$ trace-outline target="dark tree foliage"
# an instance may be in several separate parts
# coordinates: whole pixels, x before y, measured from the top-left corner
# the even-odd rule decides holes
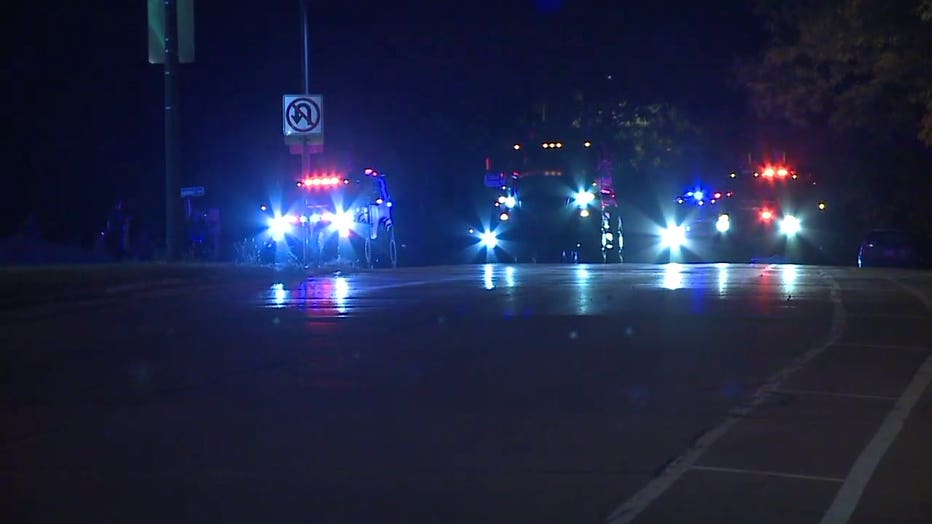
[[[572,127],[586,131],[588,135],[599,138],[602,144],[608,146],[620,169],[644,175],[655,174],[678,166],[684,155],[693,145],[699,129],[674,107],[667,103],[635,104],[627,100],[587,104],[582,97],[577,97],[578,110],[572,121]]]
[[[932,0],[759,0],[757,8],[772,39],[761,56],[739,64],[739,78],[749,88],[753,105],[762,117],[777,117],[799,125],[826,125],[839,130],[866,130],[876,138],[892,140],[914,135],[927,147],[932,147]]]

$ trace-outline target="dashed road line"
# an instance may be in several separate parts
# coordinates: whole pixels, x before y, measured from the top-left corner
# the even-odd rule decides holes
[[[924,361],[875,434],[856,460],[828,510],[821,520],[821,524],[844,524],[848,522],[856,509],[867,486],[882,459],[897,437],[910,413],[932,381],[932,356],[928,356]],[[932,313],[932,300],[914,289],[894,279],[889,279],[904,290],[918,298]]]
[[[738,422],[767,401],[785,380],[838,341],[844,330],[846,317],[840,286],[836,280],[825,273],[820,274],[830,282],[830,296],[833,306],[831,329],[825,342],[811,349],[795,359],[791,364],[772,375],[757,391],[749,403],[734,409],[724,421],[698,438],[686,452],[671,462],[662,472],[610,514],[606,521],[610,524],[623,524],[631,522],[655,501],[696,464],[703,454],[723,436]]]
[[[695,465],[694,465],[689,470],[707,471],[713,472],[741,474],[761,476],[807,480],[841,483],[846,479],[836,477],[832,477],[779,472],[764,470],[756,470],[736,468]]]
[[[911,411],[929,384],[932,380],[932,355],[923,363],[894,407],[889,413],[873,438],[858,457],[829,509],[821,520],[821,524],[842,524],[848,521],[856,508],[867,485],[881,460],[898,435]]]

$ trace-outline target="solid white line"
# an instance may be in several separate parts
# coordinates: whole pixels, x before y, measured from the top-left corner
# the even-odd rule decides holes
[[[843,478],[821,476],[798,474],[778,472],[762,470],[753,470],[734,468],[695,465],[694,465],[690,469],[694,470],[716,472],[742,474],[786,478],[821,481],[841,483],[845,481]]]
[[[808,351],[794,360],[790,365],[771,376],[766,383],[757,390],[751,401],[746,405],[735,408],[725,420],[696,440],[686,452],[675,459],[657,476],[610,514],[606,522],[613,524],[622,524],[631,522],[687,472],[707,450],[740,420],[768,400],[781,383],[811,360],[833,345],[842,335],[845,324],[845,313],[839,283],[825,273],[821,273],[831,284],[830,297],[833,304],[833,317],[829,335],[824,343]]]
[[[932,356],[928,356],[920,367],[903,393],[887,416],[874,436],[856,460],[828,510],[821,520],[821,524],[846,524],[853,514],[872,476],[883,457],[896,438],[912,409],[932,380]],[[895,279],[889,279],[894,283],[918,299],[932,312],[932,301],[923,294]]]
[[[858,457],[831,505],[821,521],[822,524],[842,524],[849,521],[869,481],[883,456],[896,438],[910,412],[932,380],[932,355],[923,363],[894,407],[889,413],[873,438]]]
[[[885,396],[881,395],[862,394],[837,392],[796,389],[781,389],[783,388],[774,391],[777,393],[822,396],[827,396],[845,398],[878,400],[895,401],[900,397]]]

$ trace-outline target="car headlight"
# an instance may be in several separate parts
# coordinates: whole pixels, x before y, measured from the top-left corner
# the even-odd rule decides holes
[[[661,232],[661,241],[663,246],[673,249],[679,248],[686,243],[686,230],[684,226],[670,225]]]
[[[489,231],[485,231],[479,235],[480,245],[486,248],[491,249],[497,246],[498,242],[496,233]]]
[[[781,232],[787,236],[792,236],[798,233],[801,229],[801,224],[798,218],[791,215],[786,215],[782,220],[780,226]]]
[[[285,235],[291,233],[292,229],[292,224],[289,216],[278,216],[268,218],[268,226],[271,237],[276,241],[280,241],[284,239]]]
[[[583,191],[574,195],[574,201],[576,205],[580,207],[584,207],[590,204],[595,200],[595,195],[592,193],[587,191]]]
[[[339,232],[340,237],[348,237],[354,223],[354,217],[352,213],[353,212],[344,211],[333,214],[332,220],[332,227]]]
[[[727,232],[730,228],[730,218],[728,214],[720,215],[716,223],[716,229],[721,233]]]

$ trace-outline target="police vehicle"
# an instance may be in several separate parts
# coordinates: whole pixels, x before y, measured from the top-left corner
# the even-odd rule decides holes
[[[574,263],[621,262],[623,246],[622,225],[617,197],[614,187],[611,163],[601,157],[594,143],[585,137],[567,138],[549,138],[510,143],[486,159],[485,183],[489,216],[485,223],[469,228],[469,232],[487,256],[502,261],[551,263],[566,262]]]
[[[290,262],[316,267],[334,261],[374,267],[396,267],[398,259],[392,201],[385,176],[374,169],[366,168],[359,176],[349,176],[334,172],[316,172],[296,181],[283,210],[265,202],[259,207],[265,229],[261,235],[261,261]]]
[[[709,187],[695,186],[675,197],[673,218],[660,233],[660,244],[670,252],[671,257],[694,261],[773,262],[816,263],[825,261],[832,238],[831,228],[826,219],[828,207],[821,188],[813,176],[802,174],[784,164],[766,164],[751,170],[735,171]]]

